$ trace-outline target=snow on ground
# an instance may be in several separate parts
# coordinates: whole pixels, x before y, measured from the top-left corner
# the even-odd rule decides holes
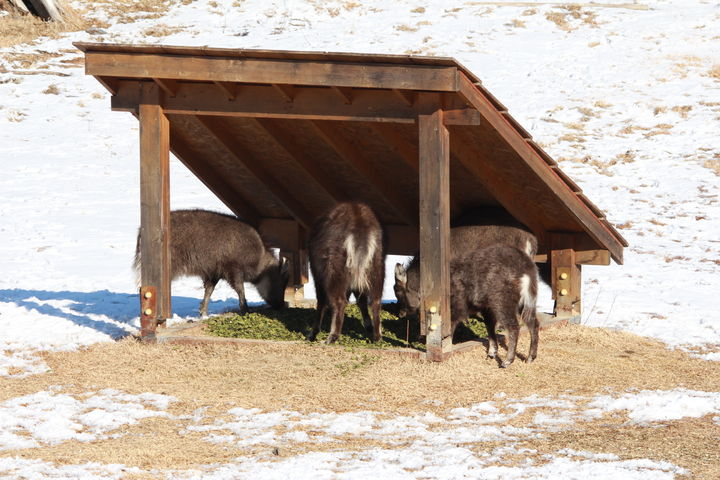
[[[584,324],[625,330],[660,339],[670,346],[694,347],[709,360],[719,360],[720,316],[714,302],[720,286],[720,152],[716,144],[720,115],[720,5],[709,1],[652,0],[632,2],[636,8],[624,8],[620,0],[604,1],[620,8],[587,6],[575,10],[543,2],[451,2],[435,0],[340,2],[246,0],[242,2],[200,0],[174,3],[167,15],[124,23],[106,17],[110,26],[0,50],[0,194],[0,377],[40,374],[47,368],[34,352],[69,349],[126,336],[138,330],[136,289],[131,264],[139,218],[138,125],[132,115],[110,112],[107,92],[92,78],[85,76],[72,41],[155,43],[223,47],[453,56],[477,75],[621,230],[630,243],[623,266],[584,268]],[[404,450],[347,453],[341,466],[337,457],[318,453],[265,463],[243,458],[231,466],[209,466],[202,478],[230,478],[238,469],[253,477],[276,478],[312,465],[315,478],[359,478],[382,465],[393,478],[443,478],[448,464],[459,468],[457,477],[514,478],[578,477],[671,478],[683,472],[671,465],[647,461],[628,462],[561,451],[544,466],[498,467],[459,446],[446,449],[438,459],[426,444]],[[651,422],[690,412],[719,413],[717,395],[711,392],[631,392],[593,399],[595,411],[625,410],[633,421]],[[0,477],[118,478],[123,468],[113,465],[62,466],[0,457]],[[106,395],[120,423],[132,421],[117,405],[138,401],[147,411],[147,400],[114,398],[115,393],[88,393],[85,399],[54,392],[40,392],[24,400],[41,412],[43,400],[72,405],[63,416],[69,436],[92,427],[81,419],[95,396]],[[227,210],[174,159],[171,166],[171,208],[196,207]],[[518,399],[525,409],[556,402],[557,411],[539,410],[528,428],[538,432],[580,421],[593,411],[573,407],[579,399]],[[468,411],[447,413],[473,436],[484,427],[487,434],[512,436],[499,422],[517,409],[500,408],[493,402],[480,403]],[[355,412],[354,428],[414,428],[421,442],[429,442],[432,418],[378,419],[382,412]],[[173,307],[177,320],[195,316],[202,291],[197,278],[173,283]],[[21,429],[36,443],[33,428],[15,423],[14,399],[0,406],[0,445]],[[210,310],[218,313],[236,306],[234,292],[225,286],[217,288]],[[237,425],[208,433],[216,441],[238,442],[244,412],[234,411]],[[87,14],[105,18],[102,3]],[[542,290],[541,306],[549,309],[549,291]],[[180,478],[196,478],[202,473],[179,472]],[[27,422],[41,422],[42,415],[28,414]],[[287,440],[303,441],[301,431]],[[342,431],[343,419],[331,422]],[[260,300],[251,288],[249,300]]]
[[[140,395],[131,395],[112,390],[85,393],[80,400],[66,394],[58,393],[57,388],[52,391],[39,392],[35,394],[17,397],[0,404],[0,450],[8,450],[57,444],[72,439],[87,442],[102,438],[102,434],[123,425],[137,423],[140,419],[155,416],[166,416],[165,412],[145,408],[145,403],[164,410],[173,399],[165,395],[147,393]]]
[[[230,465],[208,465],[204,471],[181,471],[163,472],[175,478],[229,479],[244,475],[248,478],[282,478],[291,468],[302,478],[365,478],[374,470],[385,478],[554,478],[575,478],[580,475],[645,479],[671,478],[686,471],[669,463],[646,460],[620,460],[616,455],[562,449],[555,455],[544,455],[542,465],[532,460],[533,450],[514,448],[521,439],[536,437],[608,414],[623,415],[631,422],[643,422],[649,425],[669,420],[720,413],[720,394],[682,389],[597,396],[593,398],[576,396],[508,398],[498,394],[495,399],[465,408],[454,408],[441,415],[429,412],[405,416],[393,416],[377,411],[302,414],[291,411],[264,412],[258,409],[233,408],[210,424],[203,411],[184,417],[171,417],[165,411],[174,398],[155,394],[130,395],[112,390],[90,392],[78,397],[61,393],[59,388],[13,399],[0,404],[0,450],[27,448],[76,440],[84,442],[121,435],[116,430],[150,416],[165,416],[177,422],[180,433],[205,432],[204,441],[239,448],[263,446],[266,454],[241,455]],[[0,474],[27,475],[29,471],[54,478],[114,478],[118,471],[142,473],[124,466],[91,464],[74,466],[72,474],[52,464],[0,458]],[[277,458],[279,450],[301,449],[344,439],[381,442],[379,446],[356,451],[309,452]],[[535,421],[524,427],[506,425],[510,419],[527,412],[536,412]],[[529,455],[522,467],[507,466],[509,455]],[[504,441],[507,445],[478,453],[474,448],[484,443]],[[560,422],[537,421],[541,413],[564,421]]]

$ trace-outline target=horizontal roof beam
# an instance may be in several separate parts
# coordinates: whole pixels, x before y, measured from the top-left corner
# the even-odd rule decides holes
[[[346,103],[332,88],[295,88],[292,103],[281,96],[274,86],[243,85],[235,91],[235,98],[229,98],[228,92],[218,87],[217,83],[179,83],[174,97],[166,95],[161,100],[161,104],[166,114],[180,114],[321,120],[405,123],[415,123],[417,115],[416,110],[404,102],[389,90],[353,90],[353,100],[351,104]],[[111,99],[112,110],[135,112],[140,104],[139,86],[143,81],[119,81],[115,87],[117,92]]]
[[[349,63],[313,60],[272,59],[216,57],[198,55],[177,55],[86,51],[86,74],[97,76],[150,79],[157,78],[192,81],[229,82],[339,87],[392,89],[454,92],[458,90],[458,68],[453,66],[439,66],[373,63]]]

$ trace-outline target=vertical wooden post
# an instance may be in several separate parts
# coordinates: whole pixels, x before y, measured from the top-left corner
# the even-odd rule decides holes
[[[149,82],[142,85],[141,100],[138,113],[140,124],[140,176],[141,216],[141,291],[145,292],[147,287],[154,287],[157,293],[156,311],[147,313],[147,309],[141,313],[141,337],[147,341],[154,341],[156,325],[171,316],[170,261],[169,237],[170,233],[169,184],[169,123],[160,104],[161,94],[157,85]]]
[[[304,300],[304,286],[309,280],[309,265],[307,248],[305,244],[305,230],[298,224],[294,222],[294,227],[291,235],[288,241],[292,244],[292,248],[285,250],[281,249],[280,255],[288,259],[289,265],[289,279],[285,294],[285,300],[291,306],[295,306]]]
[[[450,221],[449,196],[449,133],[443,123],[443,113],[438,104],[432,113],[419,115],[419,177],[420,271],[420,322],[427,327],[427,359],[435,361],[442,361],[445,355],[452,350],[451,319],[450,314],[450,277],[449,273],[450,245],[449,229]]]
[[[573,236],[569,234],[552,234],[551,239],[552,250],[550,255],[553,299],[555,300],[555,315],[559,318],[570,318],[577,317],[578,322],[581,314],[581,265],[577,264]]]
[[[298,222],[289,220],[269,218],[264,218],[259,222],[258,229],[265,240],[274,247],[279,248],[281,257],[287,258],[288,264],[289,281],[285,291],[285,301],[293,307],[304,300],[304,286],[309,280],[308,255],[306,243],[306,231]]]

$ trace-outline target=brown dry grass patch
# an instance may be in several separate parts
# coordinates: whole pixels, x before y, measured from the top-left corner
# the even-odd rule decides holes
[[[145,345],[129,339],[68,353],[48,353],[43,356],[51,372],[19,379],[1,378],[0,401],[62,385],[64,394],[76,394],[110,388],[133,394],[149,392],[171,395],[179,399],[168,408],[170,415],[190,415],[199,408],[208,408],[207,418],[222,418],[231,407],[259,408],[265,411],[285,409],[302,412],[373,410],[390,414],[432,411],[442,414],[448,410],[492,399],[498,391],[515,399],[533,394],[553,396],[563,393],[587,396],[631,389],[671,389],[679,387],[704,391],[720,391],[720,364],[692,358],[683,352],[667,350],[661,343],[626,333],[572,325],[541,332],[539,358],[532,364],[517,362],[507,370],[499,369],[496,362],[485,358],[485,348],[458,355],[440,364],[403,357],[308,344],[175,345]],[[204,434],[179,432],[180,424],[168,418],[151,418],[121,429],[121,437],[88,443],[73,441],[54,446],[11,452],[26,458],[40,458],[61,464],[76,464],[92,461],[158,469],[190,468],[205,464],[228,462],[240,454],[253,455],[267,454],[268,447],[263,445],[241,449],[201,441]],[[606,445],[628,444],[627,457],[667,459],[688,469],[698,457],[712,459],[708,446],[686,455],[675,444],[665,442],[667,429],[635,428],[617,424],[621,420],[606,420],[574,425],[570,431],[544,435],[544,439],[528,440],[520,445],[550,453],[564,447],[604,452]],[[709,445],[717,428],[690,421],[675,423],[679,439],[685,431],[689,438]],[[372,441],[354,438],[345,443],[299,445],[285,455],[305,449],[346,449],[355,445],[358,449]],[[522,354],[528,350],[528,335],[523,331],[518,352]],[[529,420],[521,415],[512,422],[520,427]],[[620,426],[624,437],[617,439]]]
[[[720,64],[715,66],[708,72],[708,76],[717,80],[720,80]]]
[[[93,22],[85,17],[82,12],[76,10],[66,5],[64,11],[64,21],[60,22],[47,22],[31,15],[11,13],[12,14],[0,17],[0,48],[26,43],[30,43],[40,37],[45,37],[56,38],[64,33],[82,30],[91,26]]]
[[[30,15],[19,14],[11,11],[10,15],[0,17],[0,48],[34,42],[37,38],[44,37],[56,38],[65,33],[94,28],[107,28],[108,24],[95,18],[90,11],[73,9],[65,3],[64,8],[65,13],[62,22],[46,22]],[[139,19],[158,18],[164,15],[172,5],[179,3],[175,0],[96,0],[93,5],[93,10],[102,9],[110,18],[114,18],[120,23],[132,23]],[[182,0],[182,4],[188,4],[189,0]],[[0,11],[4,6],[0,1]]]
[[[709,169],[713,171],[716,175],[720,176],[720,154],[716,154],[714,158],[706,160],[703,164],[704,167]]]
[[[535,449],[537,460],[542,463],[541,457],[546,454],[551,455],[571,444],[573,449],[598,453],[612,453],[624,460],[646,458],[657,461],[667,461],[691,471],[692,478],[709,480],[720,478],[720,451],[717,447],[716,439],[720,437],[720,428],[709,416],[704,418],[687,418],[682,420],[657,423],[652,427],[628,424],[622,418],[607,418],[583,424],[581,429],[570,429],[547,434],[542,438],[520,443],[518,447]]]

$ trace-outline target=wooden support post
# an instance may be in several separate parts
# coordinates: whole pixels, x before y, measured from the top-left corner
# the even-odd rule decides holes
[[[555,302],[555,315],[559,318],[581,317],[581,266],[578,261],[574,247],[573,236],[568,234],[551,234],[552,248],[550,258],[551,263],[552,287],[553,298]]]
[[[308,253],[306,243],[306,230],[295,221],[288,220],[267,218],[260,221],[259,230],[261,234],[271,246],[279,248],[281,257],[287,258],[289,269],[289,279],[285,294],[285,300],[290,306],[294,306],[304,301],[304,286],[309,280],[309,268]]]
[[[141,279],[142,291],[146,293],[148,287],[155,287],[156,295],[156,310],[149,312],[145,311],[141,312],[141,318],[146,322],[141,328],[142,340],[155,341],[155,326],[171,316],[170,261],[169,156],[169,122],[160,105],[160,87],[153,83],[143,83],[138,115],[140,124],[140,168],[141,222]]]
[[[443,122],[443,113],[439,106],[432,113],[418,115],[419,133],[419,187],[420,197],[419,228],[420,258],[420,295],[421,299],[420,316],[421,325],[425,325],[427,329],[427,360],[442,361],[452,350],[451,320],[450,311],[450,279],[449,270],[450,250],[449,165],[449,133]]]
[[[280,255],[288,260],[289,264],[289,280],[285,292],[285,300],[291,307],[300,304],[304,301],[304,285],[309,281],[308,272],[309,262],[307,249],[301,248],[294,251],[285,251],[281,250]]]

